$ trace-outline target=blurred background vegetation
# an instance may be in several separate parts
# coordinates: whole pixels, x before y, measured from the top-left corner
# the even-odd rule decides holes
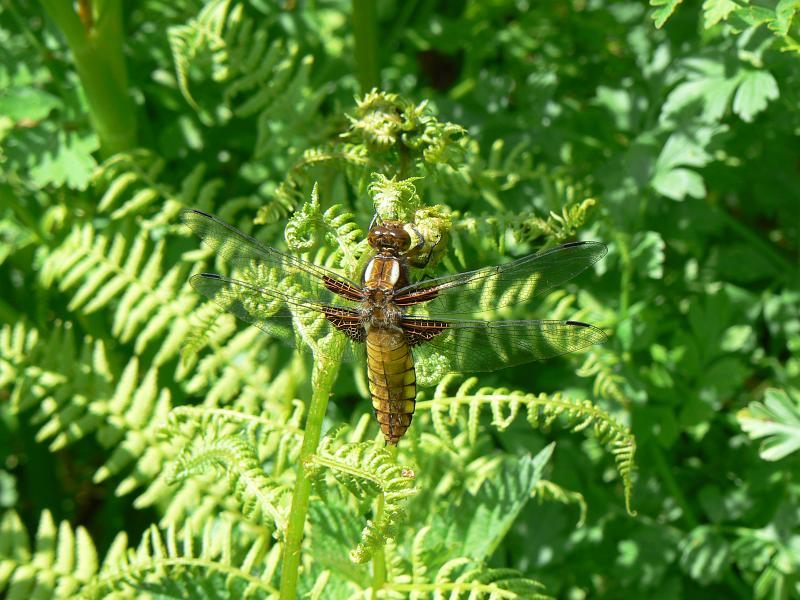
[[[588,399],[633,430],[638,448],[632,518],[612,456],[593,438],[562,429],[535,430],[521,418],[499,429],[487,410],[472,434],[464,414],[450,423],[451,439],[427,412],[417,414],[403,458],[420,466],[418,486],[440,486],[409,510],[448,512],[448,501],[488,480],[510,462],[557,441],[546,475],[560,489],[562,502],[526,502],[487,563],[544,582],[547,594],[567,598],[787,598],[800,596],[800,468],[800,245],[800,68],[796,1],[639,2],[415,1],[104,1],[3,3],[0,7],[0,414],[0,590],[12,576],[20,596],[68,574],[79,588],[94,572],[68,561],[70,544],[93,545],[101,561],[121,531],[134,547],[150,524],[191,523],[201,529],[225,502],[225,482],[167,487],[163,473],[175,453],[158,434],[172,406],[228,407],[299,428],[303,413],[291,400],[310,397],[310,364],[201,301],[185,281],[207,255],[176,221],[181,205],[209,210],[269,244],[284,247],[284,226],[319,182],[321,210],[310,229],[367,227],[374,211],[367,189],[373,175],[413,177],[423,205],[444,204],[453,223],[449,249],[438,272],[476,268],[578,237],[605,241],[610,255],[572,285],[512,314],[517,318],[583,318],[612,334],[606,346],[553,362],[502,371],[481,379],[481,386]],[[342,368],[325,423],[367,428],[368,439],[378,433],[368,414],[362,366]],[[292,449],[262,462],[291,482]],[[323,234],[305,249],[313,260],[333,260]],[[332,580],[322,598],[345,597],[354,590]],[[580,493],[588,508],[584,525],[569,499]],[[397,545],[400,563],[410,551],[408,537]],[[297,445],[285,431],[270,444]],[[55,562],[53,521],[62,523]],[[426,524],[411,514],[409,530]]]

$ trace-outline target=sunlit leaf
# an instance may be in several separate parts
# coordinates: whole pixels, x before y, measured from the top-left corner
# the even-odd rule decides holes
[[[766,391],[764,402],[751,402],[746,409],[743,409],[736,415],[740,425],[752,440],[762,440],[759,451],[760,458],[770,461],[779,460],[798,450],[800,446],[800,395],[794,392],[788,393],[784,390],[772,388]]]

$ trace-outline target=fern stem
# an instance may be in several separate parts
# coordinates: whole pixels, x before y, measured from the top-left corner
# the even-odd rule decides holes
[[[292,600],[296,598],[303,534],[308,511],[311,482],[306,473],[306,463],[316,451],[321,437],[323,423],[331,390],[337,374],[344,347],[343,340],[337,337],[324,358],[316,358],[312,375],[313,391],[297,468],[297,478],[294,490],[284,546],[280,586],[280,600]]]
[[[109,0],[97,4],[98,10],[93,21],[82,22],[72,3],[61,0],[41,0],[44,9],[64,35],[73,57],[74,63],[88,102],[90,119],[100,140],[102,153],[107,156],[136,147],[135,111],[127,89],[127,76],[123,54],[122,4],[120,0]]]
[[[383,588],[386,583],[386,562],[384,549],[384,545],[378,545],[374,550],[372,559],[373,571],[372,594],[373,598],[378,598],[377,594]],[[381,492],[377,498],[374,522],[378,523],[382,522],[385,503],[385,493]],[[387,449],[395,461],[397,457],[397,446],[387,446]]]
[[[379,545],[374,549],[372,560],[373,570],[372,595],[373,599],[378,597],[378,592],[382,589],[386,582],[386,568],[384,548],[383,545]],[[382,522],[385,500],[385,493],[379,493],[377,500],[377,504],[375,512],[375,522],[378,523]]]
[[[380,78],[378,62],[377,26],[376,5],[375,0],[353,0],[353,27],[355,46],[355,54],[357,71],[359,82],[364,93],[380,86]]]

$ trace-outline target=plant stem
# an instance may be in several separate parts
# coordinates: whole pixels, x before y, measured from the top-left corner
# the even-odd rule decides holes
[[[355,54],[358,78],[363,94],[380,86],[380,78],[378,62],[376,0],[353,0],[353,28],[355,44]]]
[[[312,376],[313,392],[306,423],[299,459],[297,479],[294,490],[284,546],[280,586],[280,600],[292,600],[296,598],[301,552],[301,547],[308,508],[311,484],[305,473],[306,467],[305,463],[316,450],[319,442],[330,393],[338,371],[345,342],[340,336],[330,345],[330,350],[324,358],[316,359]]]
[[[83,22],[76,11],[73,3],[60,0],[40,0],[46,12],[62,32],[72,53],[75,66],[88,101],[90,119],[101,142],[101,153],[106,156],[133,148],[136,144],[135,108],[128,94],[127,77],[123,54],[122,8],[121,0],[95,0],[93,19],[88,18],[92,10],[92,2],[81,2]]]
[[[386,585],[386,565],[385,554],[383,545],[379,545],[374,551],[372,561],[373,569],[372,596],[373,600],[378,598],[378,592]],[[382,522],[385,503],[385,493],[381,492],[378,496],[375,512],[374,521],[377,523]],[[395,461],[397,460],[397,446],[387,446],[387,450]],[[375,443],[380,445],[380,442]]]
[[[383,545],[379,545],[373,553],[372,563],[373,567],[372,598],[377,599],[378,592],[382,589],[386,582],[386,569],[384,549]],[[383,492],[378,495],[374,521],[378,523],[382,521],[385,501],[385,495]]]

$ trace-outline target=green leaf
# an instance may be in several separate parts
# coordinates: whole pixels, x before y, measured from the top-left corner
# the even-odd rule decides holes
[[[664,270],[663,265],[665,258],[665,243],[660,233],[654,231],[638,232],[631,241],[631,247],[630,258],[637,271],[643,273],[646,277],[654,279],[660,279],[663,275]]]
[[[696,198],[703,198],[706,194],[706,188],[702,177],[697,173],[687,169],[679,168],[660,173],[655,176],[652,182],[653,188],[663,195],[674,200],[683,200],[687,195]]]
[[[61,101],[56,97],[39,89],[28,87],[9,88],[0,95],[0,114],[8,117],[17,123],[24,120],[37,121],[43,119],[54,109],[62,105]]]
[[[787,35],[795,14],[800,6],[800,0],[780,0],[777,5],[775,11],[775,18],[773,22],[768,25],[770,29],[783,36]]]
[[[699,526],[692,530],[687,537],[680,542],[681,557],[680,562],[684,570],[693,578],[703,584],[707,584],[720,578],[721,572],[728,565],[730,554],[730,546],[728,542],[715,528],[708,526]]]
[[[657,161],[656,169],[669,169],[676,166],[692,166],[701,167],[706,165],[711,160],[711,156],[703,149],[703,145],[708,143],[711,137],[700,130],[691,136],[683,132],[679,131],[669,137]]]
[[[91,153],[99,149],[98,139],[94,134],[82,135],[75,133],[60,132],[53,150],[45,152],[40,161],[30,171],[31,179],[37,186],[42,187],[49,185],[65,185],[69,188],[81,190],[86,189],[91,178],[92,173],[97,164]]]
[[[782,459],[800,448],[800,394],[793,390],[791,396],[784,390],[771,388],[766,391],[764,402],[751,402],[746,409],[740,410],[736,417],[741,427],[752,440],[764,439],[759,450],[759,455],[763,460],[774,461]]]
[[[747,71],[744,76],[734,98],[733,107],[734,112],[747,122],[751,122],[756,115],[765,109],[769,101],[777,99],[780,95],[777,82],[772,74],[766,71]]]
[[[703,3],[704,19],[704,26],[707,30],[720,22],[726,20],[730,13],[737,9],[738,5],[730,0],[707,0]]]
[[[657,28],[661,28],[673,13],[682,0],[650,0],[650,5],[657,8],[651,13],[651,17],[654,21]]]
[[[651,182],[654,189],[663,195],[675,200],[683,200],[687,195],[696,198],[701,198],[705,196],[706,190],[703,178],[696,172],[682,167],[687,166],[702,167],[709,163],[712,158],[703,147],[708,144],[715,133],[715,129],[707,127],[698,129],[690,135],[680,130],[669,137],[656,161],[655,174]]]
[[[724,115],[733,94],[740,80],[738,75],[732,78],[726,77],[720,68],[720,74],[712,74],[681,83],[670,93],[662,107],[661,119],[663,120],[693,104],[702,106],[701,120],[708,123],[718,122]]]
[[[517,516],[530,498],[546,464],[551,457],[555,444],[551,443],[534,457],[527,456],[517,460],[507,460],[502,463],[498,473],[484,483],[474,495],[469,495],[446,517],[451,520],[446,526],[446,543],[455,547],[453,555],[471,558],[477,561],[483,561],[491,555],[507,533]]]

